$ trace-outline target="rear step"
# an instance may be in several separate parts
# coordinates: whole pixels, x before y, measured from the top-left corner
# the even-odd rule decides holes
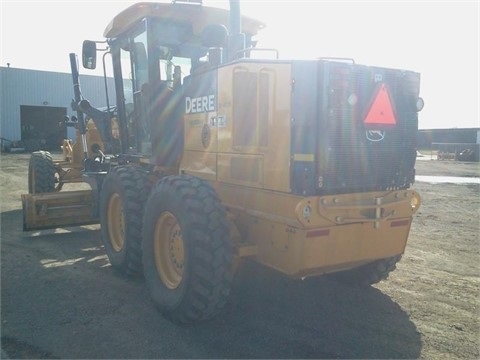
[[[22,194],[23,222],[23,230],[26,231],[55,228],[65,226],[75,226],[100,223],[98,217],[94,215],[94,206],[92,192],[91,190],[81,190],[77,191],[71,191],[50,193]]]

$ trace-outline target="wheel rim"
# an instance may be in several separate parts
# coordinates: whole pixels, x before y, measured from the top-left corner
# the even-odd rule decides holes
[[[113,249],[117,252],[121,251],[123,249],[125,242],[125,234],[124,227],[125,225],[123,208],[121,199],[119,194],[115,193],[109,199],[107,215],[108,213],[108,227],[109,239]]]
[[[175,216],[169,212],[163,212],[158,219],[155,225],[154,238],[154,248],[155,260],[157,271],[161,279],[167,288],[172,289],[176,289],[180,284],[183,278],[185,254],[184,243],[181,228]]]
[[[55,191],[60,191],[62,189],[63,185],[62,178],[59,172],[60,171],[55,171],[54,176],[54,185]]]

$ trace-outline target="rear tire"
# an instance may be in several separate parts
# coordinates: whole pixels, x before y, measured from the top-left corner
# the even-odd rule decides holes
[[[52,192],[56,191],[55,186],[55,169],[51,154],[46,151],[36,151],[31,154],[28,173],[28,190],[30,194]]]
[[[402,255],[395,256],[375,261],[353,269],[335,273],[331,275],[336,281],[349,285],[360,286],[365,286],[372,285],[388,278],[389,274],[396,268],[396,264],[400,261]]]
[[[122,274],[127,275],[141,274],[142,270],[141,249],[141,232],[144,207],[149,192],[147,173],[134,166],[117,166],[111,170],[104,180],[100,197],[100,217],[102,240],[106,253],[113,268]]]
[[[221,311],[227,301],[231,289],[232,275],[231,271],[232,253],[226,212],[213,189],[205,182],[197,178],[188,176],[170,176],[160,180],[152,191],[145,207],[142,248],[143,252],[144,276],[154,302],[161,312],[170,320],[177,323],[193,323],[211,318]]]

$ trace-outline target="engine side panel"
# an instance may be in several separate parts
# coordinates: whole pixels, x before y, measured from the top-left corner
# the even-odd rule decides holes
[[[247,60],[224,66],[212,71],[197,75],[192,75],[191,84],[186,90],[185,133],[185,153],[181,165],[181,171],[212,180],[239,185],[285,192],[290,192],[290,173],[291,69],[291,65],[286,63]]]

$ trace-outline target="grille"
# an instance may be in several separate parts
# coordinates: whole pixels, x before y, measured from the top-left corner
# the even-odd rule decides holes
[[[320,89],[318,103],[322,105],[319,114],[319,147],[318,151],[319,189],[325,193],[392,189],[408,187],[414,181],[414,168],[416,152],[416,138],[418,125],[415,102],[418,97],[418,76],[414,73],[390,69],[369,67],[360,65],[329,62],[322,62],[319,77]],[[388,128],[377,128],[366,127],[363,122],[372,102],[372,98],[381,82],[387,86],[396,117],[396,125]]]

